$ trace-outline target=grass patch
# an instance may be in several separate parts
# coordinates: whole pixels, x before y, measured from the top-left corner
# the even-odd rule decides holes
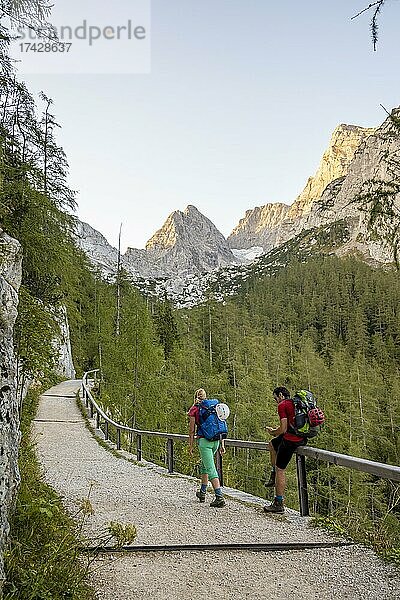
[[[19,457],[19,465],[21,476],[21,483],[17,496],[15,509],[11,519],[11,531],[9,547],[5,554],[6,581],[4,588],[4,600],[80,600],[93,600],[95,596],[85,581],[88,566],[79,556],[78,549],[80,545],[75,533],[75,523],[66,513],[58,496],[53,489],[43,481],[41,470],[35,452],[35,448],[30,438],[30,424],[36,412],[39,396],[43,390],[36,389],[29,392],[25,402],[21,426],[22,434]]]
[[[342,536],[355,543],[358,543],[373,549],[380,558],[397,566],[400,567],[400,548],[398,539],[399,535],[398,531],[397,524],[388,523],[388,516],[379,520],[379,523],[369,523],[367,519],[360,525],[360,519],[353,520],[342,516],[330,517],[316,516],[310,522],[311,526],[320,527],[334,534]]]

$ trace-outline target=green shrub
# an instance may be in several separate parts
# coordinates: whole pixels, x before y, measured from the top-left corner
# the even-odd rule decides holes
[[[29,393],[25,403],[25,413],[23,423],[23,436],[20,448],[19,464],[21,475],[21,484],[17,496],[15,509],[11,521],[11,537],[9,547],[5,555],[6,581],[4,589],[4,600],[36,600],[93,600],[94,595],[85,582],[87,567],[79,557],[79,542],[74,532],[74,522],[65,512],[58,496],[43,480],[32,442],[29,436],[28,422],[32,416],[39,394],[37,390]]]

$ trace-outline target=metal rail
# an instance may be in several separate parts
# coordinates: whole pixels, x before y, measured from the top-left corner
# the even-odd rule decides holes
[[[347,468],[353,469],[374,475],[380,478],[400,482],[400,467],[376,462],[306,446],[301,446],[296,451],[296,464],[300,512],[301,516],[309,516],[309,507],[307,486],[306,457],[312,458]],[[109,440],[109,426],[115,427],[117,434],[117,449],[121,449],[121,431],[129,432],[136,440],[136,455],[138,461],[142,460],[142,436],[167,439],[167,466],[169,474],[174,472],[174,441],[188,442],[188,435],[140,430],[123,425],[111,419],[95,401],[90,391],[89,375],[94,373],[94,380],[96,384],[98,369],[85,372],[82,381],[82,397],[90,413],[92,419],[96,412],[96,425],[99,429],[101,418],[105,423],[105,438]],[[249,441],[232,439],[227,438],[224,443],[228,447],[266,451],[270,448],[268,442]],[[223,467],[221,454],[217,452],[217,469],[223,486]]]
[[[149,552],[170,552],[193,551],[230,551],[234,550],[267,551],[271,552],[280,551],[286,551],[316,549],[333,548],[348,546],[354,545],[352,542],[290,542],[288,543],[238,543],[216,544],[181,544],[171,545],[145,545],[137,546],[133,545],[125,546],[103,546],[83,547],[79,550],[84,553],[96,553],[94,554],[128,552],[132,553]]]

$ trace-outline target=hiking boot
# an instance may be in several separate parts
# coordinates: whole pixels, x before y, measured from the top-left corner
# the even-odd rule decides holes
[[[204,503],[205,501],[206,496],[206,492],[202,492],[201,490],[196,492],[196,497],[199,499],[200,503]]]
[[[270,487],[274,487],[275,485],[275,477],[276,473],[274,469],[273,471],[270,472],[270,475],[269,480],[264,483],[264,487],[268,488]]]
[[[222,507],[226,504],[224,499],[223,496],[215,496],[214,500],[210,503],[210,506],[213,507]]]
[[[269,513],[273,513],[280,514],[284,513],[285,509],[284,508],[283,500],[278,500],[276,497],[273,502],[268,506],[264,506],[264,512]]]

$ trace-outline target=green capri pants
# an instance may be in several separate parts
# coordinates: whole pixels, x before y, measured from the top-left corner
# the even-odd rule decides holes
[[[219,477],[215,464],[214,460],[214,456],[218,450],[220,442],[218,441],[210,441],[204,438],[199,438],[198,444],[201,458],[201,474],[208,474],[209,480]]]

